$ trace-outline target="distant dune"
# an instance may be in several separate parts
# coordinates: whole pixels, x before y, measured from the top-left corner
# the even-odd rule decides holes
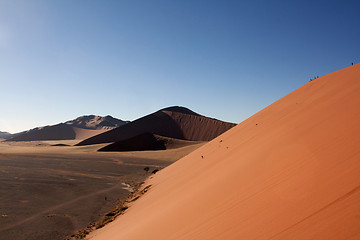
[[[151,133],[162,136],[167,137],[185,140],[202,141],[208,141],[214,138],[236,125],[234,124],[225,122],[200,115],[184,107],[170,107],[158,111],[112,130],[92,137],[81,142],[77,145],[86,145],[104,143],[109,143],[121,141],[146,133]]]
[[[189,141],[169,138],[157,135],[150,133],[144,133],[128,139],[113,143],[98,150],[99,151],[133,151],[156,150],[161,150],[178,148],[183,147],[194,144],[199,143],[195,141]]]
[[[69,140],[76,139],[80,140],[85,139],[90,137],[107,131],[115,128],[122,125],[126,124],[127,122],[114,118],[110,116],[103,117],[92,115],[87,116],[83,116],[73,120],[58,124],[49,126],[39,127],[17,134],[13,137],[10,138],[6,141],[33,141],[56,140]]]
[[[113,222],[90,235],[89,239],[100,240],[168,239],[173,240],[224,239],[228,240],[249,239],[292,239],[296,240],[313,239],[337,240],[342,239],[360,239],[360,88],[360,63],[311,81],[248,119],[237,126],[158,173],[144,184],[153,186],[121,216]]]

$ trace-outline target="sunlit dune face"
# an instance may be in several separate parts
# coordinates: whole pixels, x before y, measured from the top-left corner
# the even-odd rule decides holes
[[[266,108],[227,132],[157,174],[145,184],[153,187],[133,204],[125,214],[101,230],[94,232],[88,239],[263,239],[356,239],[360,234],[360,223],[358,214],[360,210],[360,174],[360,124],[360,65],[358,64],[316,79],[310,82]]]

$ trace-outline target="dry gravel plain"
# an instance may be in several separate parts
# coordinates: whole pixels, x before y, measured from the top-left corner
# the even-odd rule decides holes
[[[65,239],[70,237],[74,232],[85,227],[90,223],[97,221],[113,208],[119,200],[125,199],[131,191],[131,187],[143,181],[149,175],[144,172],[144,167],[149,167],[151,171],[155,169],[160,169],[169,165],[199,147],[202,143],[186,146],[181,148],[159,151],[125,152],[97,152],[98,148],[105,146],[101,144],[92,146],[74,147],[75,141],[49,141],[45,142],[0,142],[0,240],[18,240]],[[56,144],[61,144],[64,146],[51,146]]]

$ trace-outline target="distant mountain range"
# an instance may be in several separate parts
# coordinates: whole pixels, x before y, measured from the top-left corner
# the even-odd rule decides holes
[[[12,135],[11,133],[5,132],[0,131],[0,138],[6,138]]]
[[[26,131],[12,135],[7,141],[32,141],[55,140],[62,140],[85,139],[98,134],[102,133],[120,126],[125,124],[128,122],[108,116],[103,117],[94,115],[88,115],[86,116],[82,116],[72,120],[54,125],[39,127]]]
[[[94,115],[82,116],[75,119],[54,125],[39,127],[13,135],[8,136],[6,141],[34,141],[57,140],[79,140],[78,146],[97,144],[109,143],[109,145],[101,149],[101,151],[121,151],[158,150],[172,148],[176,146],[181,147],[186,145],[193,144],[197,141],[209,141],[213,139],[236,125],[234,124],[203,116],[187,108],[178,106],[174,106],[162,109],[131,122],[125,121],[108,116],[103,117]]]
[[[65,122],[65,124],[75,127],[86,129],[92,129],[94,130],[105,129],[109,130],[123,125],[129,122],[130,121],[124,121],[113,117],[109,115],[104,117],[93,115],[85,115],[87,116],[83,116],[76,118],[76,119]]]

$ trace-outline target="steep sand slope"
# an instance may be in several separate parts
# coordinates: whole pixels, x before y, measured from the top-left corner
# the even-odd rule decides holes
[[[360,63],[309,82],[297,90],[271,105],[222,135],[155,175],[147,184],[151,184],[152,188],[120,217],[104,228],[93,233],[90,238],[95,240],[106,239],[136,240],[145,239],[299,239],[360,239]]]
[[[234,124],[225,122],[200,115],[184,107],[169,107],[148,115],[122,126],[99,135],[92,137],[81,142],[77,145],[86,145],[116,142],[131,138],[144,133],[151,133],[167,137],[185,140],[203,141],[207,141],[211,140],[236,125]]]

